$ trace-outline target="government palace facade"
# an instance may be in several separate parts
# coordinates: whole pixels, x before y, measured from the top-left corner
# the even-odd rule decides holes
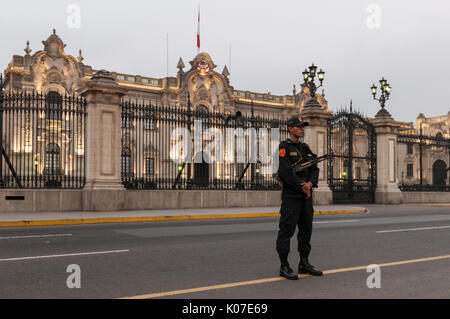
[[[284,119],[301,114],[311,97],[307,86],[300,83],[298,93],[295,84],[291,95],[277,95],[234,88],[229,81],[230,73],[225,65],[220,73],[217,66],[208,53],[203,52],[192,58],[187,67],[181,57],[177,65],[178,71],[176,76],[157,78],[141,75],[112,72],[108,72],[108,76],[121,88],[125,89],[122,99],[126,101],[136,101],[144,105],[163,105],[178,109],[185,109],[189,105],[193,110],[208,113],[235,114],[239,112],[244,116]],[[81,49],[78,58],[65,53],[66,45],[55,31],[43,43],[43,49],[33,53],[28,42],[23,55],[14,55],[4,73],[3,87],[5,92],[20,94],[34,92],[43,96],[62,97],[78,96],[80,91],[90,84],[96,73],[103,72],[85,64]],[[77,160],[84,157],[83,131],[72,126],[65,129],[63,124],[45,124],[46,129],[38,130],[39,124],[33,129],[32,120],[24,116],[13,125],[3,118],[3,142],[11,157],[25,157],[30,153],[30,161],[24,161],[23,169],[34,171],[26,165],[36,165],[36,171],[32,174],[43,174],[47,172],[58,172],[63,175],[75,168]],[[449,184],[446,171],[449,166],[450,156],[449,150],[445,148],[431,147],[419,149],[421,145],[406,140],[394,147],[399,157],[394,169],[397,182],[405,184]],[[154,175],[165,170],[161,163],[168,160],[151,154],[166,152],[160,148],[165,146],[155,144],[138,147],[140,136],[122,134],[122,142],[141,151],[127,153],[122,146],[122,173],[134,175],[138,171]],[[450,112],[441,116],[427,117],[421,113],[415,123],[397,122],[399,133],[411,136],[422,136],[450,139]],[[319,155],[327,153],[326,132],[323,132],[324,136],[319,139],[309,138],[308,143],[313,146]],[[213,167],[210,172],[206,167],[208,178],[229,176],[236,177],[241,171],[231,171],[218,167]],[[356,153],[360,148],[362,157],[368,151],[364,145],[366,136],[355,130],[354,148]],[[333,113],[328,107],[328,103],[323,94],[316,93],[316,98],[322,113],[331,117]],[[365,166],[356,161],[352,173],[355,179],[364,179],[367,174]],[[340,179],[347,174],[344,162],[335,166],[336,171],[329,172]],[[54,122],[65,120],[61,117],[41,115]],[[64,136],[56,142],[50,144],[51,136]],[[12,132],[20,132],[20,138],[8,137]],[[146,129],[164,129],[147,123]],[[144,157],[141,164],[132,157]],[[46,139],[47,145],[38,143]],[[82,160],[79,168],[84,169]],[[53,108],[47,105],[46,110]],[[20,144],[19,148],[12,144]],[[197,174],[193,170],[192,177]],[[16,119],[21,116],[19,112]]]

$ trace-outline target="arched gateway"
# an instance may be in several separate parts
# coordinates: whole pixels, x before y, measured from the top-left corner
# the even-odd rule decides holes
[[[442,160],[439,160],[435,161],[432,168],[433,174],[433,185],[436,186],[441,186],[446,184],[447,174],[447,170],[446,163]]]

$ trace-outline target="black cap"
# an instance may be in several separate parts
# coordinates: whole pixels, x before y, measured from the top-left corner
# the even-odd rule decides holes
[[[287,123],[288,125],[288,127],[296,127],[305,126],[309,126],[309,122],[303,121],[300,119],[296,117],[293,117],[289,119]]]

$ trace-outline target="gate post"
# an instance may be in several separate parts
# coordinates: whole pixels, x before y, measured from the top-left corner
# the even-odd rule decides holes
[[[386,204],[397,204],[401,203],[401,192],[398,187],[397,160],[397,143],[398,131],[400,124],[394,120],[389,113],[377,114],[374,118],[370,120],[374,126],[376,132],[377,144],[377,185],[375,193],[375,203]]]
[[[95,211],[118,210],[125,208],[125,190],[121,182],[121,107],[120,109],[121,97],[128,91],[119,86],[109,71],[101,70],[93,74],[91,82],[80,90],[80,94],[85,97],[87,102],[86,109],[87,114],[86,125],[85,165],[86,169],[86,182],[83,193],[83,210]]]
[[[332,115],[332,111],[328,109],[324,109],[320,107],[307,107],[302,110],[299,115],[301,119],[310,123],[310,125],[305,131],[304,142],[308,144],[313,152],[318,156],[323,155],[327,153],[327,134],[328,122]],[[314,189],[314,204],[323,205],[333,204],[333,195],[327,183],[328,165],[328,161],[324,161],[318,164],[320,171],[318,189]]]

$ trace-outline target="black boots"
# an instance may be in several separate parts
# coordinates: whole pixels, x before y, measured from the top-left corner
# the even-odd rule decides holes
[[[279,255],[281,263],[280,272],[280,276],[291,280],[298,280],[298,275],[299,274],[309,274],[313,276],[322,276],[323,272],[319,270],[318,270],[313,266],[309,264],[308,259],[307,257],[302,257],[301,255],[300,262],[300,263],[298,267],[298,273],[295,273],[289,266],[289,264],[287,260],[287,255],[285,254],[281,254]]]
[[[317,270],[314,266],[310,265],[307,258],[301,258],[300,263],[298,269],[299,274],[309,274],[313,276],[322,276],[323,274],[323,272],[319,270]]]
[[[281,264],[280,271],[280,276],[290,280],[298,280],[298,274],[293,271],[289,266],[289,264]]]

